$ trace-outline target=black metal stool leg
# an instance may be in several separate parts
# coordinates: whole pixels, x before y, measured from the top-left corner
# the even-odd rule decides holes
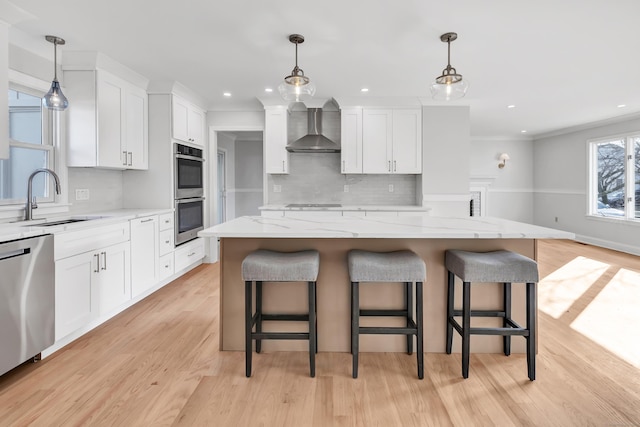
[[[526,283],[526,327],[528,330],[528,336],[526,336],[528,376],[531,381],[535,380],[536,376],[536,367],[535,363],[536,353],[536,313],[537,309],[536,296],[536,283]]]
[[[412,282],[405,282],[405,305],[407,313],[406,326],[409,327],[413,318],[413,286]],[[407,352],[410,356],[413,352],[413,344],[414,336],[407,334]]]
[[[316,299],[315,282],[310,281],[308,284],[309,314],[309,349],[310,371],[310,376],[315,378],[315,366],[316,344]]]
[[[418,378],[423,380],[424,376],[424,360],[423,337],[423,282],[416,282],[416,322],[417,332],[416,336],[417,340],[417,348]],[[408,336],[413,339],[412,335]]]
[[[251,375],[252,342],[252,281],[245,281],[245,341],[246,363],[246,377],[250,377]]]
[[[353,378],[358,378],[358,357],[359,335],[359,295],[359,282],[351,282],[352,294],[351,319],[351,329],[352,333],[351,338],[352,367],[352,374]]]
[[[262,333],[262,295],[263,281],[256,281],[256,315],[257,313],[256,320],[256,333]],[[257,338],[256,340],[256,353],[261,353],[261,339]]]
[[[450,355],[452,351],[453,333],[453,327],[451,323],[451,319],[453,318],[454,304],[454,274],[448,270],[448,278],[447,301],[447,318],[446,325],[447,323],[446,342],[446,353]]]
[[[462,374],[465,379],[469,377],[469,364],[470,342],[470,282],[463,282],[463,323],[462,327],[463,331],[462,338]]]
[[[503,327],[505,328],[509,326],[507,319],[511,319],[511,283],[506,281],[503,285],[503,309],[505,317],[503,319]],[[511,352],[511,335],[503,335],[503,351],[506,356],[509,356]]]

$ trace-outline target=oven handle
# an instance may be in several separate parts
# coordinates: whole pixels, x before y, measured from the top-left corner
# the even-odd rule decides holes
[[[175,158],[180,159],[184,159],[202,162],[206,161],[201,157],[199,157],[181,154],[175,154]]]
[[[184,203],[190,203],[194,202],[203,201],[206,199],[204,198],[191,198],[187,199],[176,199],[175,202],[176,205]]]

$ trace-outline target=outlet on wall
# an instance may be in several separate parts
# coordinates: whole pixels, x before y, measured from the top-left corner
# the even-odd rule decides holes
[[[394,192],[394,186],[393,184],[389,184],[388,189],[389,192]]]
[[[280,193],[281,191],[281,185],[274,184],[273,189],[274,193]]]
[[[344,184],[343,191],[346,193],[350,192],[349,191],[349,186],[348,184]]]
[[[90,196],[90,192],[89,189],[76,189],[75,192],[75,199],[78,200],[89,200]]]

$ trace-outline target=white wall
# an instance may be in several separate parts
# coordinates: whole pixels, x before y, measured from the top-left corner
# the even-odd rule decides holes
[[[533,141],[529,139],[472,138],[469,153],[471,187],[486,187],[486,197],[484,201],[487,216],[498,217],[521,222],[533,223],[534,218],[533,207]],[[498,167],[500,153],[507,153],[510,157],[503,169]]]
[[[631,223],[608,219],[587,216],[588,167],[587,140],[640,131],[640,117],[614,123],[596,125],[575,131],[536,139],[534,143],[534,220],[536,224],[562,229],[576,233],[578,240],[640,255],[640,223]]]
[[[432,208],[431,215],[436,216],[469,216],[469,157],[470,129],[469,106],[424,106],[423,111],[422,127],[423,135],[423,172],[418,191],[422,196],[422,204]]]

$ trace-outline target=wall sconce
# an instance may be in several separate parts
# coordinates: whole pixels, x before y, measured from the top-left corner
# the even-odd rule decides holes
[[[501,169],[505,167],[507,159],[508,160],[510,160],[510,156],[506,153],[502,153],[499,157],[500,162],[497,166]]]

